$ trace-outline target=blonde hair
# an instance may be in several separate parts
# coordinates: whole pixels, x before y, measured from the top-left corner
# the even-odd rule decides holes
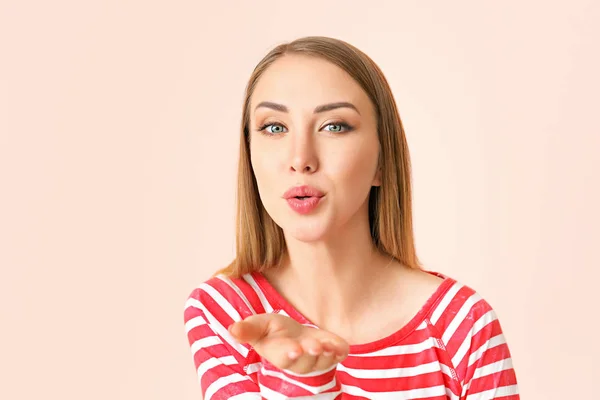
[[[346,42],[328,37],[310,36],[279,45],[271,50],[256,66],[246,87],[241,127],[238,172],[236,231],[236,257],[230,265],[216,272],[215,275],[221,273],[233,278],[255,271],[261,272],[268,268],[278,265],[286,250],[285,242],[282,230],[269,215],[261,202],[256,181],[250,159],[249,137],[250,101],[256,84],[266,69],[276,60],[287,54],[297,54],[322,58],[345,70],[362,88],[375,106],[380,148],[381,186],[372,186],[369,197],[369,219],[372,239],[377,248],[393,257],[403,264],[413,268],[421,268],[415,249],[412,219],[411,186],[411,172],[409,152],[402,124],[391,89],[380,68],[363,52]]]

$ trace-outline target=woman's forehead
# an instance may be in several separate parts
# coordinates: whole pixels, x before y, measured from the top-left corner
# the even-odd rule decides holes
[[[296,55],[287,55],[275,61],[267,68],[257,82],[252,96],[250,105],[252,110],[260,103],[265,101],[282,104],[291,109],[313,109],[321,105],[336,102],[348,102],[353,104],[360,110],[369,106],[369,99],[358,83],[345,71],[333,63],[319,58]]]

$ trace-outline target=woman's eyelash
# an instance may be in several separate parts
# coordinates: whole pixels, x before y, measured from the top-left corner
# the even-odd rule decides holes
[[[343,128],[345,132],[348,132],[354,129],[353,127],[346,123],[341,121],[339,122],[331,122],[325,125],[325,126],[336,125],[334,126],[339,126]],[[338,132],[333,132],[336,133]]]
[[[344,122],[339,121],[341,122],[331,122],[325,125],[324,127],[331,126],[329,125],[339,126],[346,132],[353,131],[354,127]],[[271,126],[282,126],[283,128],[283,124],[271,122],[264,124],[257,129],[257,131],[261,132],[265,130],[267,128]],[[337,133],[339,132],[331,131],[330,132]],[[268,133],[270,134],[268,135],[276,135],[274,134]]]
[[[274,123],[266,123],[264,124],[257,129],[258,132],[263,131],[268,127],[274,125],[280,125],[282,124]]]

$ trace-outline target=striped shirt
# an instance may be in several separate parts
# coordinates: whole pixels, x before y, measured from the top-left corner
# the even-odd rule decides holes
[[[258,355],[250,345],[238,343],[232,338],[227,329],[232,323],[258,313],[279,313],[290,317],[302,324],[319,329],[290,305],[259,272],[254,272],[235,279],[220,275],[211,278],[193,290],[185,302],[184,321],[187,335],[204,400],[299,399],[376,399],[479,400],[488,399],[519,400],[518,388],[509,350],[499,322],[493,309],[478,293],[454,279],[432,272],[444,280],[416,315],[398,331],[382,339],[365,344],[351,345],[348,357],[327,371],[301,375],[279,369]]]

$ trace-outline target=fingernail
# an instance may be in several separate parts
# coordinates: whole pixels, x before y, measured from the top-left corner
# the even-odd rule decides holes
[[[330,356],[334,354],[334,352],[332,351],[324,351],[323,355],[324,354],[326,356]]]
[[[295,351],[291,351],[288,353],[288,357],[291,359],[296,359],[299,355],[299,353]]]
[[[319,355],[319,351],[317,349],[311,348],[308,350],[309,354],[314,355]]]

